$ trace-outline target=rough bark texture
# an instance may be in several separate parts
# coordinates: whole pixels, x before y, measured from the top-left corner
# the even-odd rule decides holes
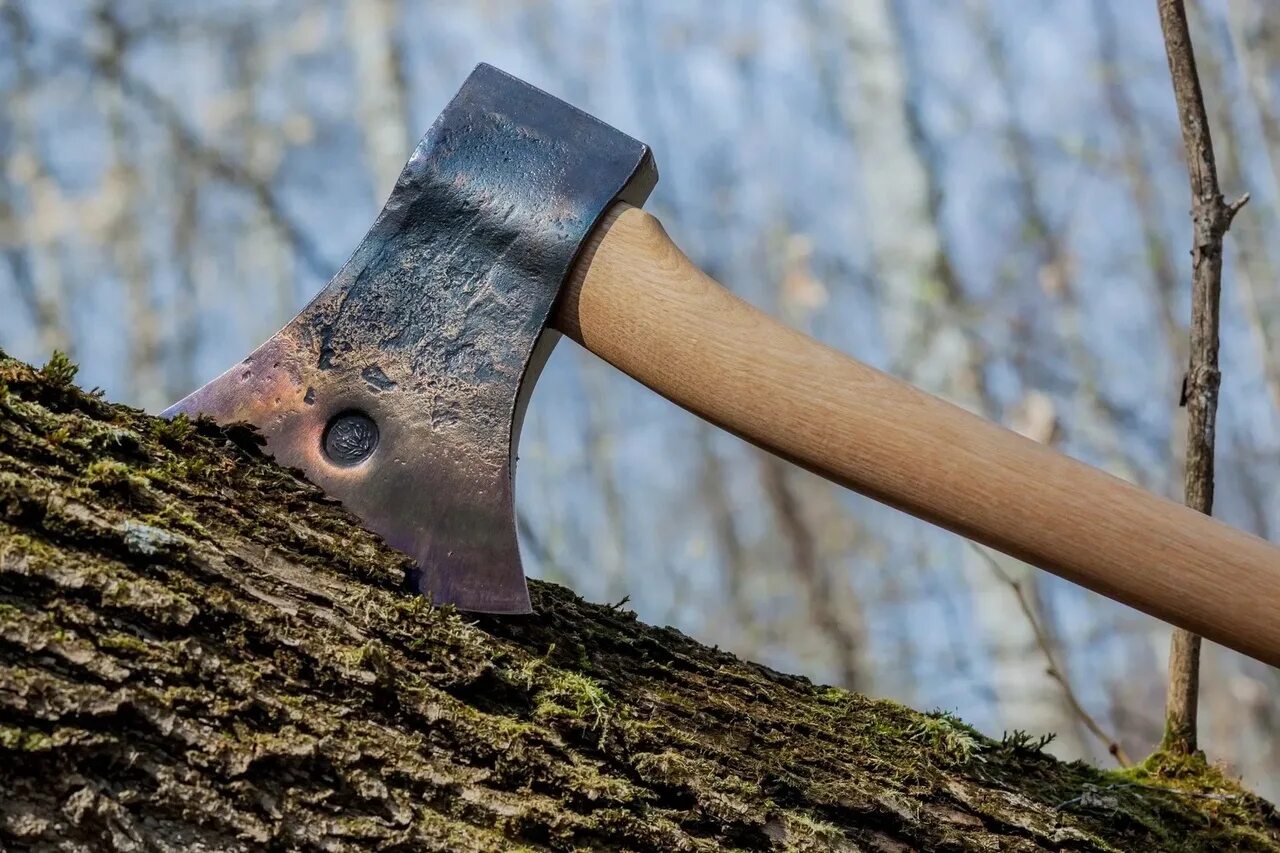
[[[1280,821],[1273,808],[1193,759],[1159,757],[1122,774],[1057,762],[1022,734],[992,741],[945,714],[927,714],[769,671],[548,584],[533,583],[536,617],[476,619],[400,593],[403,560],[302,480],[263,459],[250,430],[158,420],[75,389],[70,365],[57,357],[40,372],[0,356],[0,848],[76,850],[469,849],[1280,850]]]
[[[1209,515],[1213,505],[1215,430],[1220,382],[1219,359],[1219,320],[1224,237],[1236,213],[1248,197],[1227,205],[1220,190],[1212,141],[1183,0],[1158,0],[1158,8],[1185,150],[1191,191],[1193,229],[1190,361],[1181,399],[1188,412],[1188,436],[1184,477],[1185,505]],[[1164,748],[1185,753],[1196,751],[1201,638],[1191,632],[1174,628],[1171,640]]]

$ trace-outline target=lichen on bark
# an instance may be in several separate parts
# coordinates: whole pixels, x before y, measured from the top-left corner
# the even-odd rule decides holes
[[[1154,758],[1138,769],[1117,773],[1056,761],[1021,733],[991,740],[945,713],[926,714],[770,671],[550,584],[532,583],[536,616],[477,619],[402,592],[404,560],[303,480],[265,459],[251,429],[157,419],[76,389],[72,365],[59,357],[40,371],[0,355],[0,848],[82,850],[416,850],[581,849],[678,850],[1280,850],[1280,821],[1273,808],[1195,758]]]

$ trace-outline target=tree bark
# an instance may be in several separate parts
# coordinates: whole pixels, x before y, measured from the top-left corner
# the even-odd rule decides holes
[[[719,850],[724,849],[957,850],[1280,850],[1280,820],[1272,807],[1192,758],[1114,773],[1056,761],[1021,733],[992,741],[945,713],[923,714],[750,664],[549,584],[532,583],[536,616],[471,618],[400,591],[405,561],[311,486],[263,457],[251,429],[153,418],[75,389],[70,364],[60,357],[39,371],[0,356],[0,848],[54,850],[460,850],[539,849]]]
[[[1157,0],[1186,156],[1191,189],[1193,230],[1190,363],[1184,382],[1181,402],[1188,411],[1188,437],[1184,477],[1185,505],[1206,514],[1212,514],[1214,483],[1214,441],[1220,379],[1218,352],[1223,240],[1233,218],[1248,197],[1231,204],[1225,202],[1219,186],[1212,141],[1183,0]],[[1188,754],[1197,749],[1197,723],[1201,637],[1181,629],[1174,629],[1171,640],[1164,748]]]

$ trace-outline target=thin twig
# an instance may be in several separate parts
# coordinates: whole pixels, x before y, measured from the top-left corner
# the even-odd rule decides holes
[[[1193,242],[1192,249],[1192,300],[1190,362],[1184,382],[1181,403],[1188,410],[1188,436],[1184,479],[1185,505],[1206,514],[1212,513],[1214,480],[1214,439],[1220,380],[1218,352],[1223,239],[1234,217],[1248,200],[1248,194],[1229,204],[1224,201],[1219,184],[1211,136],[1183,0],[1157,0],[1158,8],[1186,156],[1192,201]],[[1176,627],[1171,640],[1164,748],[1188,754],[1197,748],[1200,637]]]
[[[855,691],[863,683],[860,657],[860,613],[843,607],[836,597],[831,579],[816,551],[815,535],[803,512],[784,463],[777,457],[761,452],[759,456],[761,485],[773,511],[779,529],[790,549],[789,566],[800,582],[806,594],[810,613],[816,625],[831,645],[840,679],[840,687]]]
[[[987,551],[974,543],[967,543],[988,565],[996,576],[1013,590],[1019,606],[1031,628],[1034,638],[1048,665],[1047,674],[1059,684],[1070,709],[1090,732],[1107,746],[1108,751],[1121,766],[1129,766],[1132,762],[1117,739],[1109,735],[1084,707],[1057,660],[1050,639],[1035,613],[1035,609],[1027,597],[1021,583],[1009,575]]]

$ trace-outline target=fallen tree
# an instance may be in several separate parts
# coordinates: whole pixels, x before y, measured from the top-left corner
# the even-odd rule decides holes
[[[1280,820],[1272,808],[1196,758],[1157,757],[1120,773],[1058,762],[1022,733],[990,740],[947,714],[925,714],[777,673],[700,645],[674,630],[648,627],[620,608],[588,604],[559,586],[532,583],[536,617],[476,619],[402,593],[403,560],[305,481],[265,460],[252,430],[154,418],[75,388],[73,366],[58,356],[39,371],[0,355],[0,843],[16,849],[131,850],[627,848],[633,850],[794,849],[897,850],[1280,850]]]

